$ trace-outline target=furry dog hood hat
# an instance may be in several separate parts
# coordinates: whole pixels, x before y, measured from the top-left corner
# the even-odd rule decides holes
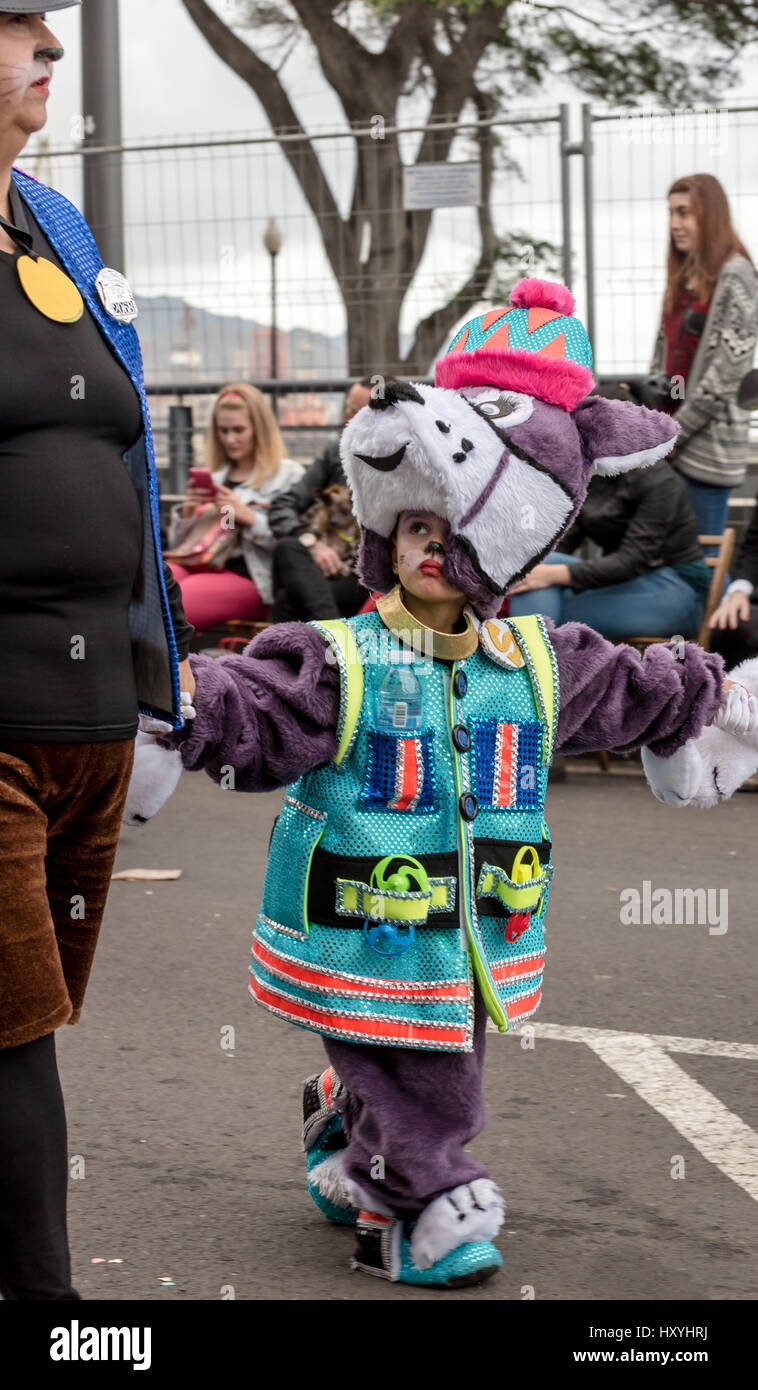
[[[592,396],[592,353],[584,326],[573,316],[574,300],[566,286],[527,277],[512,290],[509,307],[492,309],[466,323],[436,365],[434,387],[411,383],[390,384],[379,390],[345,427],[339,447],[362,536],[358,560],[358,575],[367,588],[388,592],[394,585],[391,538],[399,513],[411,508],[435,513],[449,522],[451,534],[443,566],[444,577],[465,596],[482,618],[497,612],[508,589],[554,549],[579,512],[592,474],[613,474],[651,465],[671,450],[679,428],[670,416],[627,402]]]

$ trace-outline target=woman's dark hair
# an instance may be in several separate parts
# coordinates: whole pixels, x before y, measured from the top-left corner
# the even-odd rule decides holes
[[[689,193],[697,225],[697,241],[691,251],[685,252],[678,250],[669,234],[667,270],[667,283],[664,301],[665,308],[670,311],[674,309],[687,282],[693,282],[696,298],[703,303],[708,302],[724,263],[735,254],[741,254],[753,263],[733,225],[727,197],[719,180],[711,174],[696,174],[676,179],[668,191],[668,196],[678,193]]]

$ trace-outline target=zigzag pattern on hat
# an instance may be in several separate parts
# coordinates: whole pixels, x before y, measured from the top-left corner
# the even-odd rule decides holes
[[[491,310],[467,323],[448,348],[450,352],[472,351],[484,347],[505,350],[519,349],[558,359],[569,359],[591,368],[592,358],[586,333],[581,323],[574,318],[543,307],[534,306],[527,308],[508,307]]]
[[[567,287],[559,283],[526,277],[511,292],[509,305],[489,309],[471,319],[458,330],[446,353],[435,364],[436,385],[449,389],[479,386],[492,386],[524,393],[571,411],[593,387],[591,346],[584,325],[573,315],[574,299]]]

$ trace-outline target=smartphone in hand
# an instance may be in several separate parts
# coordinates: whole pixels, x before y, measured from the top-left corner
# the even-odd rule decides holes
[[[201,468],[193,467],[189,469],[189,475],[196,488],[207,492],[214,497],[218,490],[216,485],[209,470]]]

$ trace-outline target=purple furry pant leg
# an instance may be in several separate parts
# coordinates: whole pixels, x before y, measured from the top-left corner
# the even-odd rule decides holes
[[[343,1123],[348,1142],[345,1171],[362,1188],[398,1215],[414,1218],[438,1196],[466,1182],[489,1175],[486,1169],[463,1149],[484,1127],[486,1116],[482,1087],[487,1011],[477,989],[475,1009],[474,1050],[470,1053],[442,1053],[324,1039],[329,1060],[347,1089],[348,1100],[343,1111]]]

